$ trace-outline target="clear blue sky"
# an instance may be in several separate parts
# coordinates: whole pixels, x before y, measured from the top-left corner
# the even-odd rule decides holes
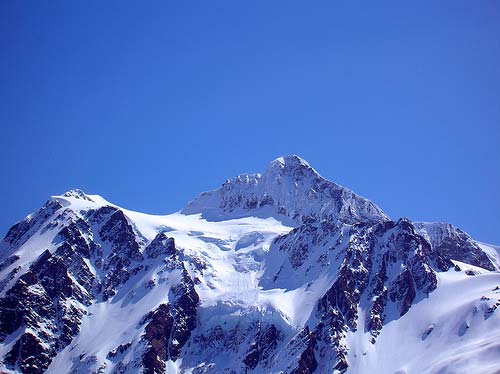
[[[0,168],[0,232],[3,236],[9,226],[43,204],[47,197],[77,187],[128,208],[153,213],[175,212],[201,191],[218,187],[225,179],[240,173],[264,170],[269,161],[282,154],[298,153],[323,175],[371,199],[393,217],[407,216],[416,220],[447,220],[483,241],[500,244],[500,2],[496,1],[318,1],[272,1],[0,1]]]

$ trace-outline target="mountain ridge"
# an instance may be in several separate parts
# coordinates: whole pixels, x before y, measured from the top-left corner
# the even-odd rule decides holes
[[[7,373],[75,372],[80,373],[278,373],[297,374],[320,373],[409,373],[462,372],[480,367],[483,373],[495,373],[500,363],[494,352],[498,349],[500,292],[499,248],[476,242],[464,232],[446,223],[418,223],[405,218],[393,221],[379,207],[351,191],[321,177],[308,163],[294,155],[275,159],[263,174],[244,174],[226,181],[219,189],[201,195],[179,212],[159,217],[123,209],[98,196],[75,189],[49,199],[43,207],[12,227],[0,244],[0,370]],[[465,345],[470,351],[457,357]],[[397,348],[407,346],[410,352]]]
[[[200,213],[209,219],[224,219],[242,216],[264,210],[266,214],[274,214],[282,218],[286,217],[297,223],[312,216],[321,219],[340,220],[352,223],[361,221],[370,222],[390,219],[387,215],[375,204],[350,190],[324,178],[304,160],[295,154],[273,160],[263,174],[242,174],[234,178],[229,179],[218,189],[203,193],[189,203],[181,212],[187,214]]]

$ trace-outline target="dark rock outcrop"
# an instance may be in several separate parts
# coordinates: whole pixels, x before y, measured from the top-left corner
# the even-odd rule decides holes
[[[159,256],[168,257],[172,256],[176,254],[175,244],[173,238],[168,238],[165,233],[161,232],[156,236],[146,248],[144,252],[150,258],[158,258]]]
[[[146,326],[142,340],[146,343],[146,349],[142,359],[145,373],[164,373],[166,360],[176,360],[179,356],[182,348],[189,339],[197,324],[197,309],[199,302],[199,297],[194,288],[194,283],[182,262],[178,260],[173,239],[166,238],[163,233],[158,235],[149,247],[151,253],[170,253],[166,266],[171,271],[179,271],[181,275],[180,281],[176,284],[172,285],[167,304],[162,304],[148,317],[149,321]]]
[[[79,352],[71,358],[71,372],[126,372],[165,373],[168,360],[190,364],[189,370],[197,374],[271,372],[290,374],[344,373],[349,369],[350,351],[348,334],[362,328],[374,346],[385,325],[407,314],[417,303],[431,294],[438,286],[438,272],[453,269],[478,278],[486,271],[495,271],[497,266],[470,236],[449,224],[415,223],[405,218],[393,222],[375,204],[324,178],[296,155],[274,160],[264,174],[246,174],[227,181],[220,189],[203,194],[184,210],[185,214],[202,213],[204,218],[214,221],[250,215],[277,218],[295,228],[278,237],[266,248],[272,237],[283,229],[256,228],[251,237],[222,239],[197,231],[186,231],[187,244],[199,239],[205,243],[194,249],[177,248],[162,221],[153,240],[144,238],[129,213],[76,190],[51,199],[40,209],[12,227],[0,244],[0,343],[7,347],[0,361],[0,369],[36,374],[45,372],[55,356],[63,350]],[[86,336],[75,342],[85,317],[99,314],[101,305],[115,317],[121,309],[135,311],[130,328],[99,353],[79,351]],[[277,290],[285,290],[283,297],[305,295],[308,314],[282,307],[280,298],[274,296]],[[500,302],[497,297],[483,296],[472,313],[483,311],[484,321],[497,315]],[[432,325],[418,335],[427,345],[437,333]],[[252,272],[248,278],[225,278],[221,271]],[[240,297],[228,289],[234,284],[239,288],[256,287]],[[199,293],[208,298],[201,308]],[[183,237],[181,229],[172,236]],[[465,328],[475,328],[467,322]]]
[[[251,370],[255,369],[258,364],[264,362],[269,359],[276,349],[277,346],[280,339],[280,330],[273,324],[263,326],[262,322],[258,321],[256,324],[256,332],[253,340],[242,362]]]
[[[299,335],[297,339],[301,340],[305,345],[305,349],[302,351],[297,367],[291,371],[291,374],[312,374],[318,368],[318,363],[315,356],[315,351],[316,341],[313,334],[312,335],[307,326]]]

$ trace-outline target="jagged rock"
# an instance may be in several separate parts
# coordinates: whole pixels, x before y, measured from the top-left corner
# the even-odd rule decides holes
[[[149,323],[147,324],[143,338],[148,344],[147,349],[142,360],[146,373],[163,373],[165,370],[165,362],[170,359],[176,360],[183,346],[189,338],[192,330],[196,327],[196,309],[199,299],[194,290],[180,294],[176,302],[172,304],[161,304],[153,314]],[[185,289],[181,286],[177,292],[181,293],[180,289]]]
[[[151,320],[146,327],[144,338],[148,343],[148,347],[143,357],[144,373],[164,373],[166,366],[165,361],[171,357],[168,350],[170,342],[170,336],[172,332],[174,323],[174,319],[171,314],[169,305],[165,304],[161,304],[156,310],[152,316]]]
[[[271,207],[275,214],[288,217],[299,224],[304,217],[313,217],[320,220],[339,221],[347,223],[366,222],[376,222],[388,219],[386,214],[372,202],[357,195],[345,188],[327,180],[319,175],[307,162],[295,155],[280,157],[272,162],[264,174],[243,174],[235,178],[227,180],[220,189],[202,194],[184,209],[183,213],[188,214],[201,213],[210,218],[220,219],[224,217],[242,216],[250,214],[252,210],[263,207],[267,208]]]
[[[29,237],[28,233],[33,232],[41,227],[47,220],[51,216],[59,209],[63,206],[56,200],[52,200],[47,201],[44,206],[34,213],[30,215],[10,228],[3,240],[11,246],[17,245],[18,246],[22,245]]]
[[[146,373],[163,373],[165,370],[165,362],[168,360],[176,360],[178,357],[183,346],[187,342],[191,335],[192,330],[196,327],[197,309],[199,302],[199,297],[195,290],[193,281],[190,277],[183,264],[175,258],[170,265],[176,264],[170,268],[180,271],[181,277],[179,282],[172,286],[168,304],[162,304],[147,318],[148,322],[143,339],[147,344],[146,350],[142,358],[142,362]],[[153,249],[160,247],[170,250],[172,255],[176,254],[172,239],[163,238],[160,234],[157,238],[159,242],[155,243]]]
[[[412,319],[416,304],[430,297],[447,270],[453,268],[464,273],[450,273],[463,282],[488,281],[489,288],[482,288],[470,307],[474,322],[453,324],[453,333],[466,341],[479,323],[493,324],[498,321],[498,288],[491,284],[498,261],[493,247],[484,250],[465,233],[447,224],[414,223],[405,218],[393,222],[374,204],[323,178],[304,161],[294,155],[274,160],[264,174],[246,174],[229,180],[218,190],[202,194],[180,213],[168,216],[147,216],[121,209],[96,196],[76,190],[52,198],[39,210],[12,227],[0,245],[0,341],[4,354],[0,359],[0,371],[31,373],[56,372],[62,363],[65,371],[80,373],[164,373],[175,365],[182,372],[213,374],[266,373],[303,374],[353,371],[352,363],[378,350],[388,324]],[[440,318],[413,332],[419,342],[431,345],[441,333],[446,319]],[[362,352],[352,343],[364,338],[370,348]],[[100,331],[92,331],[93,321],[107,336],[101,341]],[[200,213],[205,219],[189,214]]]
[[[445,271],[452,267],[451,259],[459,261],[483,268],[487,270],[494,271],[495,267],[489,258],[472,239],[468,234],[450,224],[444,223],[415,223],[416,230],[428,240],[432,247],[433,255],[439,265],[439,269]]]
[[[174,255],[176,253],[175,248],[175,243],[173,239],[168,237],[163,231],[156,236],[150,244],[146,247],[145,252],[148,257],[152,258],[156,258],[160,256],[160,255],[166,257]]]
[[[291,371],[291,374],[312,374],[317,369],[318,365],[315,355],[314,350],[316,343],[314,336],[310,332],[307,326],[299,335],[297,339],[302,340],[305,344],[305,348],[301,354],[297,367]]]
[[[250,346],[244,359],[243,362],[249,369],[253,370],[259,363],[267,360],[273,353],[276,349],[278,342],[280,339],[280,332],[277,327],[273,324],[263,327],[261,321],[256,322],[256,332],[254,340]]]
[[[47,349],[42,341],[30,332],[26,332],[17,340],[14,346],[5,357],[5,361],[13,370],[16,366],[25,374],[39,374],[45,372],[51,359],[51,357],[54,353]]]
[[[8,267],[20,259],[20,256],[16,254],[15,254],[8,257],[2,262],[0,264],[0,271],[1,271]]]
[[[120,344],[117,348],[109,352],[108,353],[106,357],[109,359],[113,359],[114,358],[118,355],[120,355],[127,351],[132,345],[132,343],[131,342],[124,344]]]

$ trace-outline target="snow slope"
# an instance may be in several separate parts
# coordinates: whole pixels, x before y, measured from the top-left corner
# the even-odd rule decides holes
[[[51,198],[43,207],[12,227],[0,245],[0,371],[7,373],[285,373],[296,374],[319,373],[500,373],[499,316],[500,296],[499,247],[475,241],[464,232],[446,223],[414,223],[407,219],[392,221],[377,205],[324,178],[297,155],[275,159],[263,174],[245,174],[226,181],[220,189],[201,194],[180,212],[162,216],[150,215],[121,208],[100,197],[75,190]]]
[[[349,352],[350,367],[347,373],[420,373],[424,374],[439,373],[474,373],[491,374],[500,372],[500,333],[498,326],[500,322],[498,313],[491,313],[490,308],[500,301],[500,273],[487,273],[480,276],[471,277],[462,272],[450,271],[439,274],[439,287],[426,299],[412,306],[411,311],[399,319],[389,323],[383,328],[375,346],[369,343],[369,335],[360,330],[349,335],[348,339],[354,348]]]

